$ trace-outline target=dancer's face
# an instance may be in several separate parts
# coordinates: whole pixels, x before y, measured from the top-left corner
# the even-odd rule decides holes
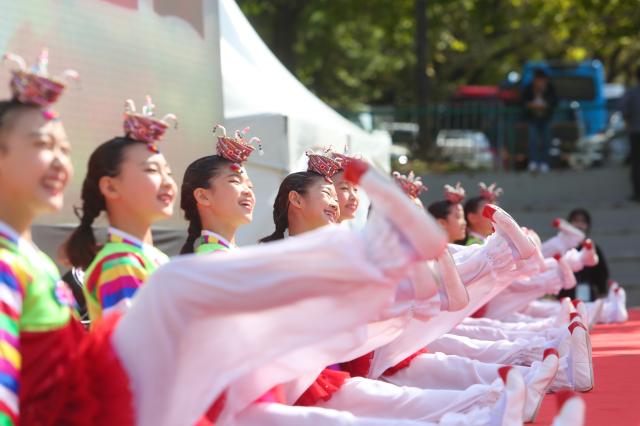
[[[449,213],[446,219],[437,219],[438,221],[448,234],[450,243],[464,239],[466,234],[466,223],[462,206],[459,204],[452,204],[449,209]]]
[[[61,121],[46,118],[41,110],[35,108],[7,113],[4,118],[5,127],[0,130],[0,189],[5,197],[14,205],[24,206],[24,213],[33,215],[61,210],[64,199],[63,192],[72,176],[73,170],[70,158],[71,147]]]
[[[478,205],[476,212],[470,212],[467,216],[468,221],[467,225],[469,229],[485,237],[490,235],[494,232],[493,226],[490,220],[481,214],[484,208],[488,201],[481,201]]]
[[[294,210],[289,212],[295,217],[306,230],[312,230],[330,224],[338,222],[340,212],[337,195],[333,184],[328,182],[322,178],[317,178],[309,186],[304,194],[300,194],[294,190],[289,193],[289,208]]]
[[[340,213],[339,222],[346,220],[354,219],[359,205],[359,200],[358,187],[352,183],[344,179],[344,173],[340,172],[333,177],[334,185],[338,200]]]
[[[107,210],[112,206],[149,223],[168,218],[173,214],[174,203],[177,191],[177,187],[172,175],[171,170],[163,154],[151,152],[145,144],[141,143],[132,145],[126,148],[123,160],[120,166],[120,173],[114,177],[103,176],[100,181],[100,188],[107,201]]]
[[[206,210],[207,214],[219,219],[223,220],[228,224],[237,227],[251,222],[253,217],[253,212],[255,205],[255,195],[253,189],[253,185],[248,175],[244,169],[235,168],[225,166],[218,171],[215,176],[211,178],[209,188],[199,188],[193,193],[200,207]]]

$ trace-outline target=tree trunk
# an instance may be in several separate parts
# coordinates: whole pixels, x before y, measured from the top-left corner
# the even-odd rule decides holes
[[[427,0],[415,0],[415,11],[416,27],[415,38],[416,60],[416,90],[417,120],[419,127],[418,138],[417,142],[420,156],[426,157],[430,151],[431,145],[428,128],[428,117],[427,113],[428,93],[428,77],[426,72],[428,55],[427,32],[427,17],[426,12]]]

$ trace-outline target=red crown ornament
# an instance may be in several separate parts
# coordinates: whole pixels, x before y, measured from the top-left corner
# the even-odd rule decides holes
[[[494,204],[497,200],[503,193],[503,189],[498,187],[495,182],[488,186],[483,182],[479,182],[478,184],[480,191],[480,196],[484,199],[490,203]]]
[[[155,107],[150,96],[147,96],[145,104],[142,108],[141,112],[137,112],[135,105],[133,100],[129,99],[125,101],[124,130],[127,137],[146,143],[150,151],[158,154],[157,142],[161,140],[169,126],[171,121],[177,128],[177,117],[173,114],[167,114],[161,119],[154,117],[154,111]]]
[[[410,171],[408,175],[403,175],[396,171],[391,174],[397,184],[401,187],[404,192],[412,198],[418,198],[421,192],[429,189],[423,184],[421,177],[416,177],[413,171]]]
[[[335,160],[339,162],[342,170],[343,170],[354,160],[362,160],[362,155],[351,155],[349,152],[349,146],[345,145],[343,153],[340,153],[332,151],[330,146],[327,151],[331,151],[331,157]]]
[[[335,153],[332,152],[330,148],[326,148],[320,153],[316,153],[312,150],[308,150],[304,153],[308,156],[308,166],[307,171],[311,171],[319,174],[323,176],[328,183],[333,183],[332,177],[343,169],[343,166],[340,160],[334,158]]]
[[[7,53],[3,55],[3,61],[10,61],[17,65],[18,70],[12,70],[12,77],[10,81],[10,86],[13,97],[21,103],[27,104],[31,104],[43,107],[49,106],[56,102],[66,87],[65,80],[79,80],[79,74],[73,70],[67,70],[62,73],[60,77],[55,78],[48,75],[48,49],[43,49],[40,54],[36,65],[28,69],[26,62],[22,57],[12,53]]]
[[[444,193],[446,200],[450,201],[451,203],[458,204],[462,202],[466,195],[466,192],[458,181],[455,186],[447,185],[444,186]]]
[[[247,141],[244,137],[250,129],[249,127],[245,127],[242,131],[236,131],[234,137],[227,136],[226,129],[221,124],[216,124],[213,129],[213,131],[217,137],[217,141],[216,150],[218,155],[230,161],[239,165],[246,161],[255,148],[251,144],[256,142],[260,156],[263,155],[261,140],[257,137],[253,137]],[[222,135],[218,135],[218,130],[222,130]]]

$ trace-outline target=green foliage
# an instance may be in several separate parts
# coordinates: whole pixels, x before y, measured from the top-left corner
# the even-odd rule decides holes
[[[640,63],[640,2],[636,0],[427,0],[427,14],[428,66],[424,71],[429,77],[430,101],[444,100],[461,84],[498,84],[510,70],[519,70],[524,62],[531,59],[552,59],[575,60],[598,58],[604,62],[609,81],[631,82],[634,70]],[[332,106],[344,110],[357,110],[366,105],[380,104],[402,106],[415,105],[416,72],[415,67],[415,0],[237,0],[240,6],[268,45],[290,70],[308,87]]]

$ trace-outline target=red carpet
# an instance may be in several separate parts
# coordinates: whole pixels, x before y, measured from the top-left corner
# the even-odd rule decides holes
[[[624,324],[614,325],[598,325],[591,332],[595,379],[595,388],[591,392],[582,394],[587,406],[586,426],[640,426],[640,309],[635,309],[630,312],[630,320]],[[557,411],[555,396],[551,394],[546,396],[537,419],[536,425],[549,425]]]

